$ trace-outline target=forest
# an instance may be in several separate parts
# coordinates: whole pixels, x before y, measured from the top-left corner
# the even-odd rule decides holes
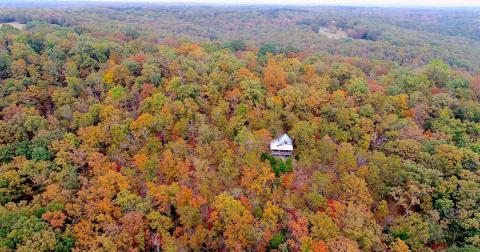
[[[34,4],[0,4],[0,94],[0,251],[251,251],[352,252],[356,251],[425,252],[475,252],[480,250],[480,9],[421,9],[342,7],[310,7],[99,4],[90,7],[71,2],[56,8],[39,8]],[[270,156],[269,141],[286,132],[294,142],[293,158],[285,160]]]

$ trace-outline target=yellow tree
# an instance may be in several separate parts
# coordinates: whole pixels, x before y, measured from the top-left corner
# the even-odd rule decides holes
[[[223,237],[225,246],[228,250],[235,251],[240,251],[248,249],[255,245],[256,241],[255,227],[254,219],[251,213],[237,200],[236,200],[231,196],[226,193],[222,193],[216,197],[213,203],[214,209],[209,218],[209,223],[211,223],[215,230],[218,236]]]
[[[390,246],[391,251],[394,252],[410,252],[410,250],[408,246],[404,241],[399,238],[397,238]]]

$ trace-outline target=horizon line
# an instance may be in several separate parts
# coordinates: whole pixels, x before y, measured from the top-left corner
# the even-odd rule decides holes
[[[480,8],[480,3],[471,5],[466,4],[452,5],[437,5],[418,3],[419,4],[407,3],[404,4],[400,3],[386,3],[382,4],[372,3],[345,3],[347,4],[339,3],[266,3],[254,2],[240,3],[232,2],[220,3],[209,1],[181,1],[177,2],[171,1],[145,0],[135,1],[137,0],[122,0],[118,1],[114,0],[41,0],[43,1],[35,0],[20,0],[15,3],[0,3],[0,6],[4,5],[9,6],[32,4],[48,4],[57,3],[61,4],[90,3],[114,5],[128,4],[135,5],[172,5],[195,6],[229,6],[250,7],[255,6],[276,7],[363,7],[408,8],[438,8],[442,9],[455,8]]]

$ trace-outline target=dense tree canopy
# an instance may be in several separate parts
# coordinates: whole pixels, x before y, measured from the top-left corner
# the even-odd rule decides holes
[[[466,69],[437,58],[418,64],[395,64],[386,57],[380,59],[324,54],[272,45],[260,46],[237,40],[213,41],[201,43],[183,38],[158,39],[154,34],[128,27],[129,19],[138,14],[138,10],[107,9],[88,10],[89,22],[83,22],[77,10],[61,10],[55,25],[51,10],[3,11],[35,19],[23,30],[5,26],[0,29],[0,251],[372,251],[478,251],[480,247],[480,103],[480,77],[474,75],[478,65]],[[268,155],[268,141],[282,133],[288,133],[296,144],[292,159],[280,160]],[[181,15],[187,21],[197,15],[217,15],[201,8]],[[76,23],[64,26],[71,12]],[[95,17],[109,22],[94,27]],[[288,15],[288,11],[272,11],[269,15]],[[276,18],[288,26],[290,18]],[[256,13],[245,12],[247,19]],[[129,13],[121,17],[117,12]]]

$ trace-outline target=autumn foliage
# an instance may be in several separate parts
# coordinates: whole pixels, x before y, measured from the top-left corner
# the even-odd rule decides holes
[[[480,204],[480,103],[480,78],[438,60],[404,66],[387,59],[379,60],[341,55],[318,54],[314,51],[237,42],[224,44],[218,41],[199,43],[181,37],[159,36],[129,28],[128,18],[112,18],[109,23],[92,25],[81,17],[63,25],[33,21],[24,31],[2,26],[0,35],[0,251],[368,251],[477,251],[480,246],[479,220]],[[269,155],[269,141],[281,133],[288,133],[294,141],[294,155],[286,160]],[[297,20],[285,10],[271,14],[281,27],[314,20]],[[364,40],[374,39],[367,31],[357,30]],[[102,16],[119,10],[102,8]],[[195,34],[181,23],[171,24]],[[143,26],[154,27],[153,19]],[[186,21],[193,18],[182,12]],[[122,10],[127,14],[138,10]],[[252,21],[245,26],[256,27]]]

